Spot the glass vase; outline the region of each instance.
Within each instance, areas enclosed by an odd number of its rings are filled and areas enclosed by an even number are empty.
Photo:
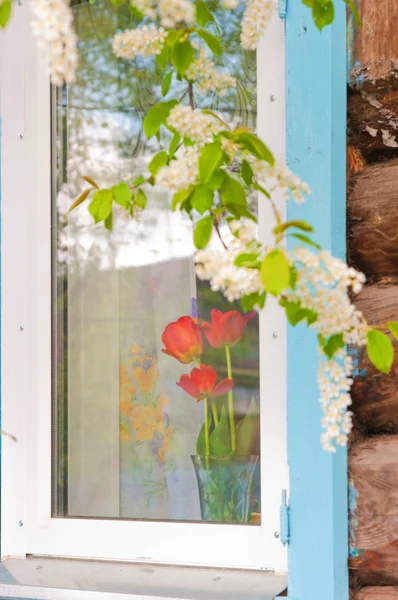
[[[244,523],[249,521],[250,511],[251,487],[255,468],[259,458],[258,456],[233,456],[221,457],[194,455],[190,457],[195,470],[198,486],[202,520],[206,522],[233,523]]]

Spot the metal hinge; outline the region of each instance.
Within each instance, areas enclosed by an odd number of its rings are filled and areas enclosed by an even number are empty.
[[[279,16],[281,20],[285,20],[287,15],[287,6],[288,0],[278,0],[278,10]]]
[[[287,503],[287,492],[284,488],[282,491],[282,500],[280,508],[280,541],[284,546],[289,543],[290,539],[290,509]]]

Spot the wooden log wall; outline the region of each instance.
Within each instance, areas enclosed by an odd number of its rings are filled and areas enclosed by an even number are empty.
[[[358,0],[363,24],[361,29],[356,28],[350,18],[349,36],[348,161],[347,236],[349,263],[367,274],[368,283],[355,302],[372,325],[398,319],[398,35],[398,0]],[[356,377],[352,392],[355,425],[349,451],[350,559],[351,600],[398,600],[398,360],[388,376],[377,373],[362,350],[354,354]]]

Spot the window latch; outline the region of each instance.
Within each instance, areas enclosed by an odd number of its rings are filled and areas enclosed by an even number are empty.
[[[278,10],[279,16],[281,20],[285,20],[287,15],[287,4],[288,0],[278,0]]]
[[[284,546],[288,544],[290,540],[290,509],[287,503],[287,492],[284,488],[282,491],[282,500],[280,508],[280,541]]]

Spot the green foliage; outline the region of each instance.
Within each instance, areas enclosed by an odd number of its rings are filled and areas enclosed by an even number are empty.
[[[292,326],[295,326],[303,320],[307,320],[307,325],[310,325],[315,322],[319,318],[316,312],[310,309],[306,308],[302,306],[301,302],[291,302],[286,300],[282,298],[280,301],[280,305],[285,309],[287,319]]]
[[[395,339],[398,340],[398,322],[396,321],[394,322],[388,322],[387,324],[388,328],[391,332]]]
[[[132,193],[127,183],[122,182],[117,185],[112,187],[113,197],[114,201],[121,206],[126,209],[128,209],[131,203],[132,197]]]
[[[195,57],[195,51],[191,43],[187,40],[182,42],[178,42],[172,47],[171,54],[171,62],[174,67],[179,74],[183,76],[189,67],[192,63]]]
[[[165,123],[172,109],[179,102],[174,99],[167,102],[157,104],[150,108],[145,117],[143,123],[143,127],[145,135],[149,139],[156,135],[160,129],[161,125]]]
[[[249,456],[255,453],[254,447],[260,436],[260,415],[255,402],[254,397],[250,404],[247,412],[244,418],[240,422],[236,428],[236,453],[240,456]]]
[[[199,176],[201,181],[205,183],[209,181],[213,175],[215,171],[219,168],[222,163],[223,155],[223,151],[220,140],[215,141],[215,142],[205,145],[202,150],[200,155],[199,162]]]
[[[162,167],[168,164],[169,160],[169,156],[167,152],[163,151],[161,151],[155,155],[152,159],[148,166],[148,169],[151,174],[155,176]]]
[[[213,204],[213,198],[214,194],[207,185],[203,184],[196,186],[194,190],[190,199],[192,207],[196,210],[201,214],[203,214],[207,211],[210,210]]]
[[[262,261],[260,272],[262,281],[265,291],[275,296],[279,295],[289,286],[290,276],[290,264],[284,253],[280,249],[276,248],[267,254]]]
[[[207,31],[203,29],[198,29],[197,33],[205,42],[209,48],[215,55],[220,56],[222,51],[222,47],[220,39],[214,35]]]
[[[369,359],[376,368],[384,373],[389,374],[394,358],[394,351],[393,344],[385,333],[375,329],[369,329],[367,335],[367,351]]]
[[[206,3],[201,0],[196,2],[195,6],[196,10],[196,20],[199,26],[203,27],[209,22],[214,22],[215,20],[213,15],[206,5]]]
[[[197,249],[204,249],[210,240],[213,228],[213,217],[210,215],[205,217],[198,221],[194,229],[194,243]]]
[[[0,27],[5,28],[11,16],[12,8],[12,1],[10,0],[3,0],[3,1],[0,5]]]
[[[266,299],[266,292],[260,293],[257,292],[246,295],[241,298],[241,305],[244,312],[248,312],[252,310],[257,306],[261,309],[264,307]]]
[[[220,420],[218,424],[213,430],[210,436],[210,455],[219,457],[223,456],[227,456],[231,454],[230,432],[229,427],[227,413],[224,405],[221,410]]]
[[[169,92],[173,76],[173,71],[169,71],[164,77],[162,83],[161,90],[162,96],[166,96]]]
[[[89,213],[93,216],[95,223],[105,220],[110,215],[112,208],[113,199],[113,195],[112,190],[108,189],[97,190],[94,195],[92,200],[89,206]]]

